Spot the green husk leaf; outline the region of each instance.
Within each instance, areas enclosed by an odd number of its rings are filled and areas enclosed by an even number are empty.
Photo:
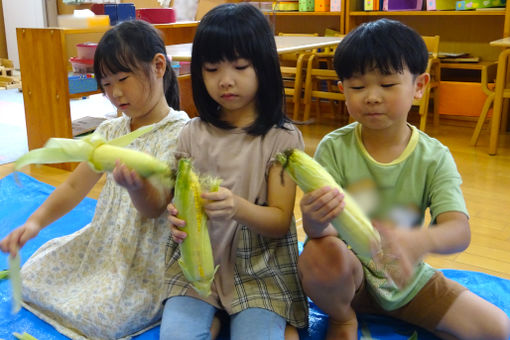
[[[21,309],[21,303],[22,299],[21,294],[21,284],[20,265],[21,259],[20,261],[20,256],[19,251],[14,259],[10,254],[8,258],[9,272],[9,278],[11,282],[12,298],[12,313],[15,314]]]
[[[87,162],[94,171],[100,172],[113,170],[117,159],[125,163],[129,168],[134,169],[143,177],[148,178],[154,176],[158,179],[158,183],[169,188],[173,187],[173,173],[168,164],[146,153],[130,149],[123,148],[138,137],[152,130],[154,126],[147,126],[115,139],[107,141],[97,132],[79,139],[50,138],[43,148],[33,150],[20,157],[16,162],[15,167],[15,171],[29,164],[37,164],[71,162]]]
[[[15,337],[20,340],[37,340],[37,339],[28,333],[24,332],[21,334],[15,332],[11,334]]]
[[[9,271],[7,270],[2,270],[4,271],[0,271],[0,280],[7,279],[8,279],[9,275]]]

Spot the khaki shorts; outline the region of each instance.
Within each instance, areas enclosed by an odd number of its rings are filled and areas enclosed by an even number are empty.
[[[398,309],[391,311],[387,311],[381,308],[373,297],[369,294],[364,281],[356,293],[351,305],[357,313],[375,314],[389,316],[422,327],[429,331],[433,332],[436,328],[438,324],[456,299],[467,288],[456,282],[445,277],[442,272],[438,271],[431,278],[427,283],[410,302]]]

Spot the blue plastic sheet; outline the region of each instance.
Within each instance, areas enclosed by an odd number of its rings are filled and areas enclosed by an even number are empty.
[[[38,181],[31,177],[21,173],[15,173],[0,180],[0,239],[6,236],[10,231],[23,223],[28,217],[47,197],[53,191],[54,187]],[[59,333],[51,326],[23,308],[17,315],[11,315],[11,297],[9,283],[6,279],[0,282],[0,339],[14,339],[13,332],[21,333],[26,332],[41,340],[68,339]],[[503,309],[506,313],[510,315],[510,281],[483,273],[457,270],[442,270],[446,276],[464,285],[472,291]],[[44,243],[50,239],[72,233],[86,225],[92,218],[96,203],[93,199],[87,198],[68,214],[41,231],[39,235],[24,246],[21,251],[22,263]],[[419,340],[433,340],[438,338],[423,330],[397,320],[375,316],[363,315],[359,317],[360,327],[364,326],[368,328],[373,338],[380,339],[402,340],[407,339],[417,330]],[[327,325],[327,316],[310,301],[310,325],[308,329],[300,331],[300,338],[306,340],[317,340],[324,339]],[[137,340],[159,340],[159,326],[133,338]],[[7,268],[7,255],[0,252],[0,270]],[[228,331],[222,331],[218,340],[228,340]]]

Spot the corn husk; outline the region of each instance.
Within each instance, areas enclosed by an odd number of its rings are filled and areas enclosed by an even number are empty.
[[[38,340],[27,332],[23,332],[22,334],[15,332],[13,333],[12,333],[14,337],[20,340]]]
[[[372,257],[374,249],[380,249],[381,241],[379,233],[375,230],[370,221],[353,198],[339,186],[330,174],[316,161],[301,150],[292,149],[277,155],[278,160],[296,183],[305,193],[307,193],[325,186],[336,188],[344,195],[345,209],[331,222],[342,239],[359,255],[367,258]]]
[[[211,292],[211,284],[218,266],[214,267],[214,260],[207,225],[207,216],[204,210],[202,200],[200,196],[202,191],[217,191],[221,180],[208,178],[201,181],[197,175],[193,170],[189,159],[179,159],[177,175],[175,184],[174,203],[178,211],[178,218],[186,221],[186,225],[182,230],[186,232],[187,236],[180,245],[181,258],[177,261],[184,275],[198,294],[203,297],[207,297]]]
[[[113,171],[116,160],[119,160],[129,168],[134,170],[143,177],[148,178],[154,176],[158,176],[164,186],[173,187],[173,178],[170,166],[166,163],[146,153],[130,149],[124,147],[138,137],[152,130],[152,126],[148,126],[137,130],[113,140],[107,141],[98,133],[94,133],[85,137],[78,139],[52,138],[48,140],[44,147],[30,151],[18,159],[15,164],[15,170],[18,170],[27,165],[32,164],[46,164],[68,162],[81,162],[86,161],[95,172]]]
[[[10,254],[8,258],[9,272],[9,278],[11,283],[12,305],[12,313],[14,314],[18,313],[21,308],[22,297],[21,288],[20,261],[21,263],[19,251],[14,259]]]

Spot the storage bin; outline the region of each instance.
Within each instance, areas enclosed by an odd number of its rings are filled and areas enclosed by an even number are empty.
[[[69,75],[68,77],[69,89],[69,93],[73,94],[78,93],[88,92],[97,90],[97,82],[93,74],[84,74],[82,75]]]
[[[506,3],[506,0],[470,0],[466,1],[462,0],[463,1],[456,1],[456,10],[471,10],[481,8],[501,8],[505,7]]]
[[[173,8],[143,8],[141,9],[136,9],[136,18],[142,20],[146,21],[153,24],[157,24],[174,23],[176,20],[175,12]]]
[[[190,74],[190,62],[188,61],[181,61],[180,63],[179,61],[180,69],[180,73],[181,75],[186,74]]]
[[[78,73],[84,74],[89,73],[93,73],[93,66],[94,62],[93,59],[84,59],[76,57],[72,57],[68,60],[71,62],[72,66],[73,72]]]
[[[76,44],[77,52],[77,57],[80,59],[89,59],[93,60],[94,58],[94,54],[97,47],[97,43],[87,42],[83,43]]]
[[[301,11],[308,12],[306,11],[313,12],[314,10],[314,0],[299,0],[299,11]]]
[[[439,92],[438,113],[440,114],[462,116],[479,116],[487,96],[483,91],[480,83],[474,82],[441,81],[439,87]]]
[[[273,3],[273,10],[278,11],[298,11],[299,9],[299,2],[297,1],[283,1],[279,2]]]
[[[384,0],[383,3],[383,11],[404,11],[421,10],[423,6],[423,0]]]
[[[123,21],[133,20],[136,16],[135,7],[133,3],[121,3],[119,4],[92,4],[91,9],[96,15],[108,15],[110,19],[110,24],[115,25]]]
[[[329,12],[330,10],[330,0],[315,0],[314,3],[314,8],[315,12]]]
[[[455,10],[456,8],[456,0],[434,0],[435,2],[435,9],[438,10]]]
[[[341,10],[341,0],[331,0],[330,3],[330,11],[333,12],[340,12]]]

